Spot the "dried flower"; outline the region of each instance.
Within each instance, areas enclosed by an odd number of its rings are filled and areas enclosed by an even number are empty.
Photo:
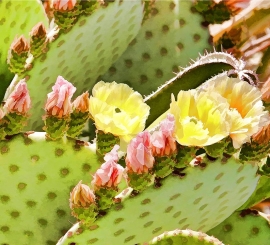
[[[208,91],[214,91],[220,94],[224,98],[225,98],[228,104],[230,109],[229,114],[231,123],[230,128],[230,136],[232,139],[234,148],[239,148],[243,144],[250,141],[250,137],[254,134],[258,132],[259,129],[267,124],[269,120],[268,112],[264,110],[264,107],[261,98],[261,92],[255,87],[237,78],[221,77],[209,81],[206,85]]]
[[[73,111],[74,109],[75,111],[85,113],[89,111],[89,94],[90,93],[86,92],[76,98],[72,104]]]
[[[261,89],[262,96],[262,100],[263,100],[268,103],[270,102],[270,75],[267,80],[263,83],[263,85]]]
[[[166,119],[161,122],[159,130],[154,132],[151,136],[152,151],[154,156],[161,156],[168,155],[166,156],[173,154],[176,150],[176,144],[174,136],[175,122],[174,116],[172,114],[168,114]]]
[[[95,203],[95,197],[94,193],[90,188],[90,187],[84,184],[83,185],[81,180],[74,188],[70,194],[70,207],[71,209],[79,207],[87,207],[94,203]]]
[[[260,129],[257,133],[252,136],[253,141],[254,141],[259,144],[265,145],[269,143],[270,141],[270,124],[269,124],[265,126]]]
[[[223,1],[224,3],[228,8],[234,15],[239,13],[242,9],[247,8],[250,4],[250,0],[227,0]]]
[[[175,133],[175,137],[178,143],[187,146],[205,146],[214,144],[229,135],[229,124],[226,119],[227,117],[228,105],[224,99],[219,94],[212,92],[205,92],[193,90],[187,91],[180,91],[177,97],[177,102],[173,95],[169,112],[174,115],[176,128]]]
[[[30,48],[29,45],[28,41],[26,39],[22,34],[19,38],[15,38],[15,39],[11,45],[11,50],[16,53],[19,54],[23,53],[24,52],[28,52]]]
[[[77,2],[77,0],[53,0],[53,8],[56,10],[65,11],[72,10],[76,4]]]
[[[27,90],[27,85],[25,81],[25,79],[23,79],[16,85],[14,90],[9,96],[7,99],[4,107],[8,113],[16,113],[24,115],[26,115],[30,108],[31,102],[28,89]]]
[[[134,92],[128,85],[124,84],[118,84],[114,82],[110,83],[106,83],[102,81],[94,85],[93,92],[93,96],[90,97],[90,112],[95,122],[97,129],[102,131],[106,133],[110,133],[123,139],[124,141],[129,142],[132,137],[143,130],[145,126],[145,121],[149,114],[149,106],[144,103],[142,96],[138,92]]]
[[[154,160],[154,158],[152,154],[150,140],[150,136],[149,132],[145,131],[140,133],[133,139],[132,139],[127,148],[126,164],[128,171],[132,171],[132,172],[140,174],[142,173],[146,173],[150,170],[149,169],[153,168]]]
[[[34,26],[31,31],[30,34],[31,37],[36,37],[41,39],[45,37],[46,37],[46,29],[43,23],[41,22],[40,22]]]
[[[57,80],[54,86],[52,87],[53,91],[48,94],[47,97],[47,101],[45,106],[45,110],[46,110],[48,115],[54,116],[60,118],[64,117],[70,114],[71,112],[71,98],[76,90],[76,88],[70,83],[61,76],[58,76]]]

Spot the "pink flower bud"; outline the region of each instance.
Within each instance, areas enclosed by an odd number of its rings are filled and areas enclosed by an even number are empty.
[[[153,155],[156,156],[160,156],[169,155],[173,154],[176,150],[176,142],[174,136],[175,120],[173,115],[172,114],[168,114],[166,119],[161,122],[159,131],[156,131],[152,134],[151,139]]]
[[[73,9],[77,1],[78,0],[53,0],[53,8],[56,10],[64,11],[71,10]]]
[[[24,79],[23,79],[16,85],[14,90],[9,96],[6,102],[4,107],[8,113],[16,113],[24,115],[27,114],[27,113],[30,108],[31,101],[30,99],[29,92],[27,88],[27,85]]]
[[[72,84],[65,80],[62,76],[58,76],[57,80],[54,86],[52,87],[53,91],[48,94],[47,97],[47,101],[45,106],[45,110],[46,110],[48,115],[54,116],[60,118],[61,118],[70,114],[71,112],[71,98],[76,90],[76,89]]]
[[[4,111],[0,108],[0,120],[3,119],[3,118],[5,115]]]
[[[72,104],[72,106],[73,110],[85,113],[88,112],[89,112],[89,94],[90,93],[86,92],[76,98]]]
[[[11,50],[18,54],[20,54],[24,52],[28,52],[30,48],[29,44],[25,37],[23,35],[18,38],[15,38],[11,45]]]
[[[94,193],[90,188],[90,187],[84,184],[83,185],[81,180],[74,188],[70,194],[70,208],[72,209],[78,207],[87,207],[91,205],[93,203],[95,203],[95,197]]]
[[[31,31],[30,34],[31,37],[36,37],[41,39],[42,38],[46,37],[46,33],[47,33],[46,29],[43,23],[41,22],[40,22],[34,26]]]
[[[120,182],[123,175],[124,169],[121,165],[117,164],[118,160],[118,156],[117,152],[119,148],[119,145],[115,145],[111,152],[107,153],[104,158],[106,162],[101,165],[100,169],[97,170],[94,176],[92,183],[95,187],[95,188],[104,187],[117,187],[117,186]]]
[[[128,171],[131,171],[139,174],[148,172],[148,170],[152,168],[154,163],[154,158],[151,151],[150,139],[150,135],[149,132],[145,131],[140,133],[133,139],[132,139],[127,148],[127,151],[126,164]]]

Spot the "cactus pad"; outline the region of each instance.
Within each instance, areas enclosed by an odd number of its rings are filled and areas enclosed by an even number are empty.
[[[134,89],[145,95],[149,94],[166,81],[173,77],[173,73],[179,71],[179,66],[186,66],[191,59],[195,59],[198,55],[198,53],[210,48],[208,41],[209,35],[208,29],[203,27],[201,23],[203,20],[201,16],[193,11],[192,6],[192,1],[174,0],[176,1],[163,1],[157,0],[152,11],[152,17],[146,20],[136,38],[130,43],[129,47],[124,53],[102,78],[108,82],[114,81],[126,83]]]
[[[19,243],[22,245],[36,244],[49,245],[55,244],[57,240],[70,226],[70,222],[75,221],[71,218],[68,200],[70,191],[81,180],[86,181],[90,178],[90,173],[94,173],[99,166],[95,154],[89,145],[84,145],[84,142],[70,139],[55,141],[45,141],[45,133],[33,133],[29,135],[25,134],[20,134],[9,140],[4,141],[0,141],[0,179],[1,183],[0,192],[0,207],[1,211],[0,230],[0,245],[14,245]]]
[[[201,232],[198,232],[190,230],[173,230],[175,231],[165,232],[163,234],[156,237],[149,242],[149,245],[151,244],[162,245],[176,244],[189,245],[225,245],[217,239],[206,234]]]
[[[245,210],[241,212],[235,212],[228,218],[216,227],[208,232],[207,233],[216,237],[222,240],[225,244],[236,245],[268,245],[270,240],[270,226],[269,219],[266,215],[256,211],[249,210]]]
[[[89,16],[82,16],[69,32],[62,34],[50,44],[49,51],[45,54],[33,61],[33,68],[25,74],[28,79],[27,83],[35,110],[29,122],[29,130],[41,130],[41,122],[40,118],[43,113],[43,100],[55,81],[58,75],[60,74],[77,87],[77,95],[84,91],[91,89],[95,83],[99,75],[103,74],[110,66],[124,51],[130,42],[138,32],[140,27],[143,16],[143,6],[140,1],[120,1],[118,0],[111,3],[105,8],[99,8],[94,13]],[[42,86],[42,91],[39,86]]]
[[[1,34],[0,45],[0,84],[1,82],[0,91],[0,100],[2,100],[6,89],[8,85],[11,81],[14,75],[8,69],[7,63],[8,51],[12,42],[17,35],[18,38],[21,34],[28,38],[28,34],[31,30],[34,25],[41,21],[42,21],[45,26],[48,26],[48,21],[44,10],[42,5],[38,3],[38,1],[34,0],[20,1],[2,0],[0,3],[0,30]]]
[[[90,230],[81,230],[78,222],[64,237],[59,240],[58,245],[76,244],[77,245],[92,244],[135,244],[148,241],[155,235],[168,230],[173,230],[176,226],[180,229],[188,229],[206,231],[214,227],[228,217],[233,211],[244,203],[255,189],[258,179],[256,176],[257,167],[252,165],[243,165],[233,158],[227,159],[221,159],[211,162],[205,156],[201,155],[204,164],[203,168],[188,166],[184,172],[187,175],[183,178],[176,176],[170,175],[162,181],[162,185],[158,188],[151,186],[138,195],[130,196],[131,188],[124,190],[118,197],[123,200],[111,208],[105,216],[98,219]]]

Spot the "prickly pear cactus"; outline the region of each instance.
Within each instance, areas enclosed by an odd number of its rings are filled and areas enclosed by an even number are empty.
[[[215,238],[204,233],[190,230],[174,230],[169,232],[165,232],[151,240],[147,245],[150,244],[162,245],[169,244],[176,244],[195,245],[206,245],[210,244],[217,245],[224,245],[222,242]]]
[[[204,53],[205,49],[210,49],[209,40],[209,33],[207,28],[203,27],[201,23],[203,19],[198,13],[194,12],[192,1],[162,1],[156,0],[151,12],[151,16],[144,24],[138,34],[129,45],[128,49],[124,53],[110,68],[108,72],[101,78],[109,82],[114,81],[126,83],[142,94],[146,95],[152,92],[166,81],[172,78],[174,73],[179,71],[179,67],[186,66],[191,59],[195,59],[199,53]]]
[[[8,70],[7,60],[10,46],[15,38],[21,35],[25,35],[27,37],[29,32],[35,24],[41,21],[47,27],[49,26],[48,21],[43,6],[37,0],[18,1],[4,0],[0,2],[0,30],[1,34],[0,47],[0,78],[1,82],[0,91],[0,98],[2,99],[4,95],[5,91],[12,79],[14,75]]]
[[[252,165],[243,165],[233,158],[226,159],[225,157],[212,162],[205,156],[201,156],[201,166],[191,166],[196,160],[195,158],[192,164],[181,173],[182,177],[178,176],[171,176],[163,180],[160,187],[151,186],[146,190],[135,196],[131,196],[131,189],[126,189],[118,196],[122,201],[111,208],[104,217],[97,220],[90,230],[85,229],[81,230],[79,223],[75,224],[67,233],[63,238],[59,240],[58,245],[71,244],[69,243],[83,244],[87,241],[90,244],[135,244],[149,241],[153,235],[161,233],[175,228],[200,230],[205,232],[214,227],[228,217],[230,214],[244,203],[251,194],[256,186],[258,179],[256,175],[257,167]]]
[[[59,34],[59,37],[50,43],[48,51],[32,61],[32,70],[24,72],[23,76],[28,79],[27,83],[29,88],[33,104],[32,111],[32,116],[28,124],[28,129],[41,130],[42,123],[40,119],[43,112],[43,99],[50,89],[59,73],[73,83],[77,88],[78,93],[87,90],[93,86],[98,76],[104,73],[110,66],[125,50],[129,42],[133,39],[140,29],[143,16],[143,4],[139,1],[121,1],[117,0],[109,3],[106,7],[97,5],[97,9],[89,16],[81,16],[69,32]],[[36,86],[38,81],[40,86]],[[44,89],[40,90],[41,85]]]
[[[212,235],[222,240],[225,244],[229,244],[234,245],[241,244],[254,245],[252,244],[268,245],[270,237],[269,227],[270,223],[269,214],[268,216],[255,210],[242,210],[244,211],[234,213],[215,228],[207,232],[210,235]]]
[[[19,240],[21,244],[54,244],[61,235],[69,228],[72,218],[70,214],[68,202],[69,193],[76,184],[78,179],[85,181],[89,180],[89,175],[97,169],[99,165],[94,151],[90,144],[72,139],[66,139],[55,141],[50,141],[46,140],[45,133],[31,132],[17,135],[6,140],[0,142],[0,160],[1,172],[0,177],[1,181],[0,196],[1,217],[0,226],[0,239],[1,243],[10,245],[17,244]]]

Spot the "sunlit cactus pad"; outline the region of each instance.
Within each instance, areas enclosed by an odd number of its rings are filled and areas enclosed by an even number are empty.
[[[225,244],[236,245],[268,245],[270,240],[270,217],[265,214],[258,212],[254,210],[245,210],[243,211],[234,213],[228,218],[216,227],[208,232],[207,233],[211,235],[215,236],[222,240]]]
[[[94,173],[98,167],[95,154],[90,145],[84,145],[84,142],[70,139],[55,141],[45,141],[45,133],[33,133],[29,135],[20,134],[9,140],[0,142],[0,180],[1,184],[0,191],[0,209],[2,209],[0,223],[0,245],[14,245],[18,244],[25,245],[35,244],[46,245],[56,244],[57,240],[70,226],[70,222],[74,221],[70,215],[69,205],[68,200],[70,191],[76,185],[79,180],[87,181],[90,177],[90,173]]]
[[[146,20],[139,33],[122,56],[117,61],[102,78],[106,81],[114,81],[126,83],[137,91],[145,95],[149,94],[166,81],[173,77],[173,72],[179,72],[179,66],[186,66],[191,60],[197,57],[199,52],[203,53],[205,50],[211,48],[208,42],[209,36],[209,31],[200,24],[203,20],[201,16],[193,11],[192,6],[192,1],[164,1],[156,0],[154,6],[151,18]]]
[[[33,62],[33,69],[26,74],[30,78],[27,82],[33,104],[35,110],[29,122],[29,129],[41,130],[41,122],[40,118],[43,113],[43,101],[58,75],[60,74],[77,87],[77,94],[90,89],[94,84],[99,75],[103,74],[110,66],[125,50],[129,42],[133,39],[140,29],[143,15],[143,6],[141,1],[117,1],[111,3],[106,7],[100,7],[91,16],[81,16],[78,21],[69,32],[61,35],[55,40],[51,44],[48,52]],[[39,86],[42,86],[42,91]]]
[[[124,199],[121,203],[116,204],[105,216],[97,220],[90,230],[86,230],[82,231],[77,223],[58,243],[58,245],[66,245],[75,243],[76,245],[95,244],[101,244],[105,245],[114,244],[135,244],[150,241],[152,237],[168,230],[173,230],[177,227],[180,229],[191,229],[195,230],[206,231],[214,227],[225,219],[236,209],[243,204],[252,193],[256,186],[258,179],[256,175],[257,167],[252,165],[244,165],[233,159],[219,159],[213,162],[202,156],[202,167],[194,167],[190,166],[183,172],[187,175],[183,178],[171,175],[162,181],[162,186],[158,188],[152,186],[136,196],[133,197],[129,196],[130,190],[125,190],[120,197]]]
[[[152,244],[161,245],[178,244],[185,245],[224,245],[223,243],[216,238],[213,237],[201,232],[198,232],[190,230],[175,230],[168,232],[164,232],[164,233],[158,236],[153,239],[148,243],[144,243],[144,245],[148,245]]]
[[[25,1],[19,0],[2,0],[0,3],[0,30],[1,34],[0,43],[0,79],[1,83],[0,90],[0,98],[2,99],[5,89],[12,79],[13,75],[9,72],[7,64],[8,51],[11,44],[16,36],[25,35],[25,37],[28,37],[28,33],[30,32],[34,25],[41,21],[43,22],[45,26],[48,26],[48,21],[44,10],[42,5],[36,0],[29,0]]]

